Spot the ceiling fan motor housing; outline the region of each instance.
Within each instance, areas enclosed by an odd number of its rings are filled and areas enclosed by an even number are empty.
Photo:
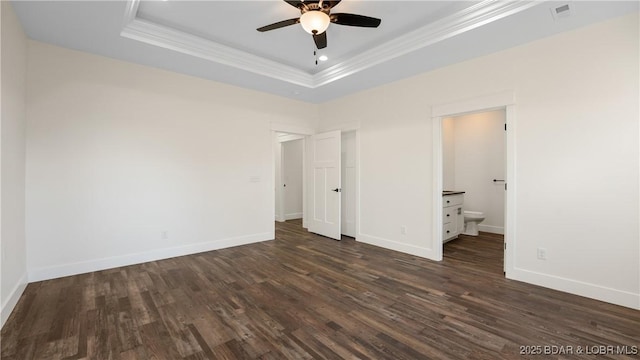
[[[308,11],[304,11],[300,18],[300,22],[305,31],[311,34],[315,35],[323,33],[328,27],[330,23],[330,18],[328,14],[322,11],[316,10],[312,10]]]

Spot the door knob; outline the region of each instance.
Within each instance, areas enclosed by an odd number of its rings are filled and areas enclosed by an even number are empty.
[[[339,188],[335,188],[337,189],[333,189],[332,191],[337,192],[341,192],[341,189]]]

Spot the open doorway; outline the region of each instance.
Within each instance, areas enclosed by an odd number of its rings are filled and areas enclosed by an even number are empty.
[[[305,141],[304,136],[300,135],[283,133],[277,133],[276,139],[275,150],[276,195],[275,200],[275,221],[284,221],[298,219],[303,219],[304,210],[304,155]]]
[[[491,94],[450,103],[437,105],[432,108],[433,160],[433,202],[434,206],[432,214],[433,228],[432,248],[434,260],[442,260],[443,254],[443,242],[445,234],[444,219],[446,215],[444,210],[443,191],[452,189],[444,189],[444,167],[443,120],[450,117],[456,117],[469,114],[497,110],[504,111],[504,122],[503,126],[504,136],[504,178],[495,182],[496,187],[504,190],[504,221],[503,262],[502,266],[505,276],[509,278],[514,268],[514,250],[517,245],[517,240],[515,236],[515,196],[516,191],[515,174],[515,150],[516,146],[514,136],[516,129],[515,104],[515,95],[513,91],[506,91],[499,93]],[[491,175],[490,184],[495,180]]]
[[[473,113],[459,116],[444,118],[442,131],[443,155],[443,190],[455,190],[464,191],[464,210],[482,214],[484,219],[478,222],[478,231],[500,234],[504,234],[504,214],[505,152],[505,133],[504,129],[506,114],[504,109],[490,111]]]
[[[289,220],[303,219],[304,213],[304,193],[305,137],[301,135],[279,132],[276,134],[274,147],[275,171],[275,221],[283,222]]]
[[[473,258],[467,261],[488,272],[503,272],[504,259],[503,244],[505,212],[505,136],[506,110],[502,109],[479,112],[442,118],[442,171],[444,224],[443,243],[443,257],[455,258],[472,253]]]
[[[313,169],[313,146],[316,135],[305,135],[273,130],[274,152],[274,218],[276,222],[292,221],[301,223],[302,227],[312,230],[309,223],[314,221],[311,217],[320,208],[314,205],[313,200],[321,197],[314,192],[313,181],[319,182]],[[335,184],[331,184],[330,196],[338,196],[340,202],[335,223],[339,229],[335,236],[329,236],[335,239],[339,239],[344,235],[355,239],[357,235],[357,189],[358,185],[357,156],[357,130],[352,130],[336,132],[336,145],[340,165],[339,176]]]

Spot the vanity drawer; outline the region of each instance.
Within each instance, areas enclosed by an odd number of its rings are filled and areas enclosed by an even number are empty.
[[[457,235],[457,230],[455,221],[450,223],[444,224],[443,229],[443,238],[445,241],[451,238],[452,237]]]
[[[443,224],[446,224],[452,222],[456,217],[458,211],[458,207],[452,207],[445,207],[443,210]]]
[[[460,194],[461,195],[452,195],[444,196],[443,199],[443,207],[447,207],[451,206],[460,205],[463,203],[463,199],[464,195]]]

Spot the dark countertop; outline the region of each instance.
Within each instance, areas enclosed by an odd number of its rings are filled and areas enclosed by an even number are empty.
[[[463,194],[466,192],[464,191],[443,191],[443,196],[456,195]]]

